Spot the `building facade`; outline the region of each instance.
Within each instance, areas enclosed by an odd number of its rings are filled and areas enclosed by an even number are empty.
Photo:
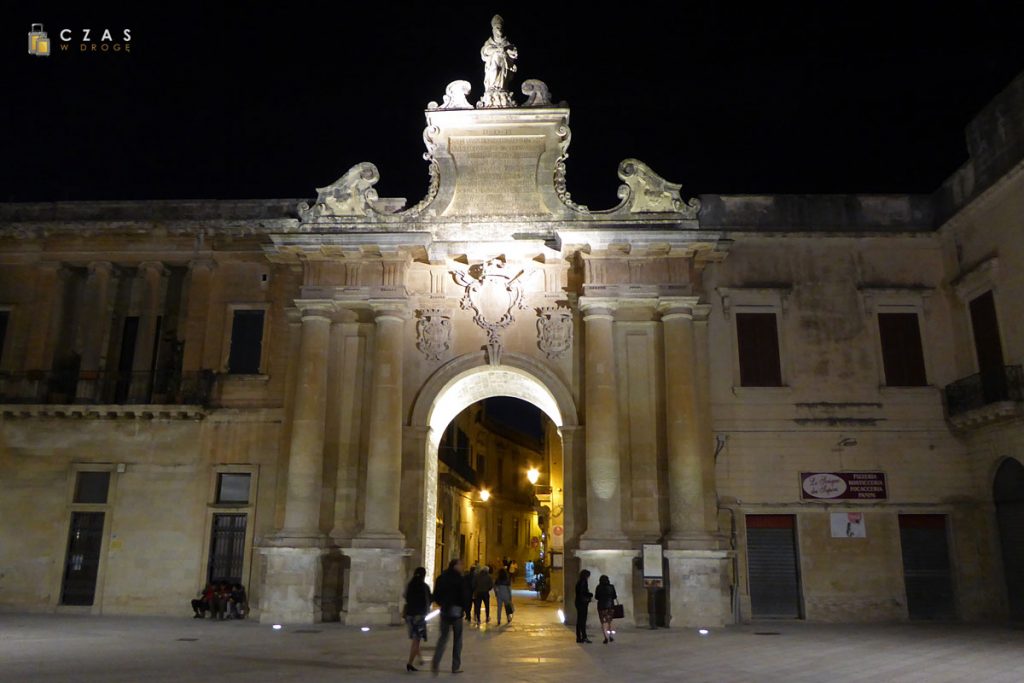
[[[644,575],[664,573],[664,617],[670,626],[719,625],[768,616],[834,621],[922,618],[997,619],[1024,614],[1024,426],[1022,393],[1024,262],[1024,76],[1016,78],[967,128],[970,160],[932,195],[756,196],[705,195],[691,200],[637,159],[622,161],[618,206],[598,211],[576,204],[566,190],[569,108],[554,104],[543,82],[527,79],[520,104],[489,71],[488,91],[474,108],[469,82],[457,81],[425,113],[429,192],[417,204],[376,196],[377,167],[363,162],[318,192],[317,200],[88,202],[0,205],[0,603],[2,609],[174,614],[210,579],[243,582],[261,621],[391,623],[397,619],[402,587],[414,566],[435,567],[446,467],[439,456],[442,437],[458,414],[483,399],[506,395],[532,403],[551,419],[544,535],[556,525],[566,577],[583,568],[612,577],[630,619],[647,623]],[[642,566],[643,545],[661,545],[663,566]]]

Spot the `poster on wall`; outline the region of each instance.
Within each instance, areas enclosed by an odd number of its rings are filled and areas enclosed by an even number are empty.
[[[643,581],[645,588],[653,589],[663,587],[663,547],[659,544],[643,544],[642,551]]]
[[[831,536],[834,538],[866,538],[866,528],[863,513],[857,512],[831,512]]]
[[[887,496],[886,478],[884,472],[801,472],[801,497],[805,500],[862,500],[866,501],[885,500]]]

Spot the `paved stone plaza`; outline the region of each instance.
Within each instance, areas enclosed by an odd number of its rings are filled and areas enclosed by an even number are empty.
[[[1024,630],[958,625],[819,625],[783,622],[731,627],[703,637],[692,631],[622,631],[614,644],[604,646],[593,628],[594,645],[576,646],[571,629],[559,624],[553,610],[520,596],[513,625],[465,630],[462,679],[481,681],[717,681],[732,683],[782,681],[929,681],[1020,682],[1024,668]],[[213,622],[208,620],[35,615],[1,615],[0,620],[0,681],[97,683],[183,681],[395,681],[430,677],[429,673],[410,674],[403,671],[408,642],[403,629],[385,626],[363,634],[358,627],[328,624],[277,630],[251,622]],[[436,622],[431,623],[431,643],[436,633]],[[441,677],[452,677],[444,666]]]

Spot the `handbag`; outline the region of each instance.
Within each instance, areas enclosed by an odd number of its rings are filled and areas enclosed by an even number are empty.
[[[615,619],[623,619],[625,615],[624,614],[624,605],[617,603],[612,606],[613,612],[612,617]]]

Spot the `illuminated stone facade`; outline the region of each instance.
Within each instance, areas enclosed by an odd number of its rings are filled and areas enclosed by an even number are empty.
[[[527,106],[471,108],[462,81],[425,111],[429,192],[418,204],[377,196],[378,168],[361,162],[312,201],[91,202],[0,206],[0,304],[5,328],[0,366],[0,606],[6,609],[66,609],[69,528],[101,512],[91,610],[106,613],[180,613],[210,575],[219,525],[238,524],[238,577],[249,586],[255,615],[264,622],[395,623],[402,585],[415,565],[435,566],[439,439],[452,418],[482,398],[511,395],[537,405],[558,429],[565,576],[584,568],[612,577],[630,620],[647,623],[640,555],[642,543],[662,543],[666,553],[664,618],[672,626],[725,624],[759,615],[751,596],[750,528],[792,528],[798,577],[797,615],[814,620],[902,619],[909,617],[899,515],[944,515],[955,617],[983,620],[1005,616],[1007,595],[991,482],[1003,457],[1024,457],[1019,375],[1003,395],[946,406],[942,388],[971,393],[960,380],[978,372],[969,303],[986,291],[994,292],[1005,367],[1021,364],[1024,273],[1021,93],[1020,77],[993,104],[1014,126],[993,129],[989,110],[972,126],[972,160],[932,196],[704,196],[691,200],[637,159],[622,161],[618,206],[602,211],[579,206],[565,189],[570,109],[552,104],[546,86],[529,80]],[[923,347],[924,381],[918,386],[888,386],[878,315],[916,313]],[[801,493],[801,472],[882,472],[888,481],[884,499],[808,500]],[[744,314],[770,314],[776,339],[741,353]],[[865,538],[833,538],[829,524],[833,513],[863,512]],[[110,472],[102,503],[81,492],[81,471]],[[744,373],[775,346],[777,367],[752,382]],[[248,495],[229,493],[223,475],[248,475]]]

